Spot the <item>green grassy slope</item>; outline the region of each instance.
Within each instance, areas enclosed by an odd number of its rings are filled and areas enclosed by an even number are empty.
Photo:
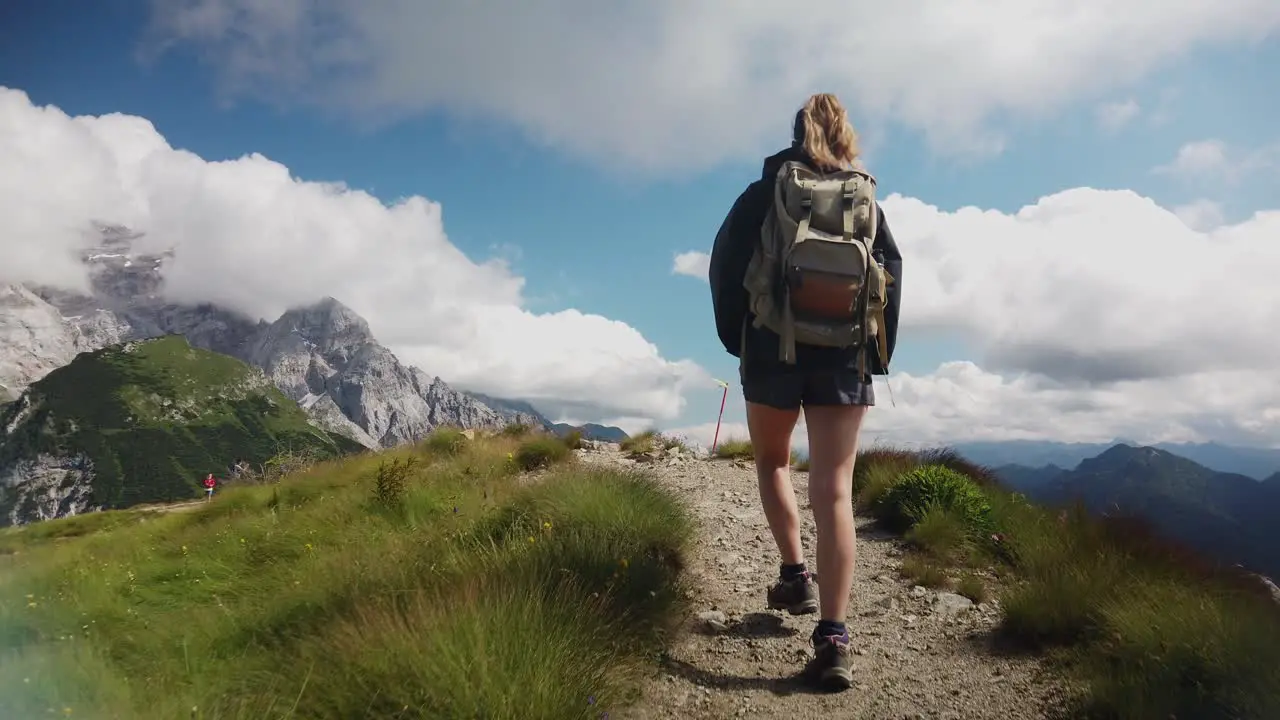
[[[1153,533],[1149,526],[1133,519],[1090,517],[1083,507],[1058,510],[1032,504],[1023,496],[1000,489],[992,472],[948,451],[919,452],[875,447],[860,454],[853,482],[859,504],[892,526],[903,530],[915,550],[904,563],[904,572],[920,585],[954,586],[958,592],[979,600],[985,591],[978,573],[1002,576],[1008,589],[1000,599],[1005,613],[1000,633],[1011,649],[1047,653],[1081,688],[1072,717],[1099,719],[1267,720],[1280,717],[1280,609],[1260,582],[1238,569],[1217,566]]]
[[[548,441],[503,437],[467,441],[456,433],[411,447],[324,462],[274,485],[235,487],[192,511],[162,515],[138,510],[104,512],[0,530],[0,718],[78,717],[170,720],[174,718],[389,718],[598,719],[628,700],[642,664],[652,659],[682,608],[681,560],[693,535],[693,519],[674,496],[639,475],[577,465],[563,454],[538,483],[521,477],[520,463]]]
[[[326,456],[357,449],[356,443],[312,427],[301,410],[252,368],[233,358],[190,347],[183,337],[172,336],[81,354],[71,363],[50,373],[0,415],[0,430],[13,423],[14,429],[0,440],[0,475],[21,461],[43,454],[66,457],[83,453],[93,463],[93,504],[116,509],[144,502],[165,501],[198,497],[203,476],[211,472],[222,476],[237,458],[259,464],[285,449],[314,451]],[[0,515],[7,516],[16,496],[0,499]]]

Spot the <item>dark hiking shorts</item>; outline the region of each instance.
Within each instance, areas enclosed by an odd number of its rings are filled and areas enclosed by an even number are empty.
[[[811,373],[780,373],[741,377],[745,401],[785,410],[796,409],[802,406],[873,406],[875,402],[874,389],[869,377],[848,371]]]

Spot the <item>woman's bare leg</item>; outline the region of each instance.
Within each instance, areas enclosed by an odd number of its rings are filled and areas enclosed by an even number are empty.
[[[809,497],[816,524],[818,585],[821,619],[841,623],[845,620],[854,578],[856,546],[852,500],[852,478],[861,426],[868,406],[811,406],[804,409],[809,440]]]
[[[803,563],[799,515],[794,491],[789,474],[792,435],[800,410],[782,410],[761,404],[746,402],[747,421],[755,459],[760,497],[764,513],[782,558],[782,564],[793,565]]]

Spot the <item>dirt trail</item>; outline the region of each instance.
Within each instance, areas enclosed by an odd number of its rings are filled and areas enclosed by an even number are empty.
[[[677,457],[660,458],[653,465],[662,481],[688,500],[702,526],[702,537],[690,561],[695,584],[693,610],[662,667],[646,682],[641,699],[633,707],[614,713],[615,719],[652,720],[659,718],[935,718],[1012,720],[1048,717],[1064,696],[1060,684],[1033,658],[1000,656],[989,649],[991,630],[999,622],[998,586],[990,582],[996,601],[972,607],[965,598],[910,586],[897,575],[904,551],[900,539],[878,532],[869,518],[858,517],[858,559],[848,623],[855,650],[855,687],[841,694],[818,693],[804,687],[794,677],[813,651],[808,639],[817,615],[795,617],[765,609],[764,592],[777,573],[776,551],[758,500],[754,468],[748,464]],[[814,527],[807,501],[807,473],[793,473],[804,527],[802,533],[808,562],[814,559]],[[631,464],[609,445],[584,453],[590,461]]]
[[[131,510],[153,512],[158,513],[183,512],[192,511],[206,504],[206,499],[191,501],[184,501],[168,504],[143,505],[130,508]]]

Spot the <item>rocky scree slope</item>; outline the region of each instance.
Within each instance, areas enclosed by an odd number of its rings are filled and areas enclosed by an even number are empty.
[[[262,372],[231,357],[191,347],[180,335],[132,342],[86,353],[37,381],[0,413],[0,525],[19,524],[97,510],[192,498],[200,493],[200,481],[208,472],[223,475],[237,460],[260,464],[284,450],[311,452],[325,458],[361,448],[346,437],[315,428],[298,406],[276,389]]]
[[[817,615],[795,617],[765,609],[765,591],[778,572],[776,549],[759,502],[754,465],[749,462],[705,459],[674,446],[639,458],[642,464],[689,502],[702,527],[690,563],[693,611],[632,707],[610,715],[621,720],[760,718],[898,718],[1024,720],[1057,716],[1065,706],[1068,688],[1038,657],[998,653],[992,637],[1002,615],[1000,581],[992,575],[983,578],[995,599],[978,605],[963,596],[910,585],[899,574],[906,548],[902,538],[879,530],[871,518],[858,516],[856,573],[848,620],[854,648],[854,688],[838,694],[810,691],[795,676],[813,652],[808,639]],[[807,472],[791,473],[800,507],[804,548],[811,564],[815,557],[815,527],[807,499]],[[587,462],[635,465],[612,444],[592,443],[578,453]]]
[[[120,227],[101,227],[102,244],[82,256],[89,272],[91,291],[84,295],[51,288],[15,286],[0,287],[0,402],[14,398],[28,385],[81,353],[115,343],[174,334],[184,336],[195,347],[229,355],[261,368],[284,394],[302,406],[318,427],[341,433],[372,449],[420,439],[437,425],[452,425],[466,428],[497,427],[514,421],[537,426],[551,425],[542,415],[506,409],[500,412],[475,397],[449,387],[443,380],[403,364],[373,337],[365,320],[333,298],[286,312],[274,322],[257,321],[211,304],[183,305],[162,300],[162,267],[172,254],[137,254],[131,249],[138,235]]]

